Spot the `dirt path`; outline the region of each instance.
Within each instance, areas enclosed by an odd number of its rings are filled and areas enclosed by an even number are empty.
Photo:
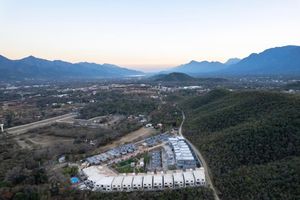
[[[130,133],[129,133],[122,137],[117,140],[116,140],[111,143],[101,147],[98,149],[97,149],[95,153],[100,153],[109,149],[111,149],[117,146],[119,146],[123,144],[136,141],[142,139],[151,135],[157,132],[156,131],[156,130],[152,128],[147,128],[143,127],[139,129]]]
[[[17,126],[10,128],[6,129],[8,135],[19,135],[25,133],[30,130],[41,127],[49,125],[58,122],[56,121],[60,121],[73,118],[77,115],[73,113],[69,113],[69,114],[64,115],[51,118],[35,122],[23,125]]]
[[[205,174],[206,180],[208,187],[212,189],[213,191],[214,199],[216,200],[220,200],[220,198],[219,198],[215,188],[213,184],[209,174],[209,170],[210,170],[204,158],[200,152],[188,139],[183,136],[182,131],[182,127],[184,123],[185,119],[185,115],[183,111],[182,112],[183,119],[179,129],[179,135],[185,138],[185,139],[190,146],[197,155],[199,157],[201,165],[204,167]]]

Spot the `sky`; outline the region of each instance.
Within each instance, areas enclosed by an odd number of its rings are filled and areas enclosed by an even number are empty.
[[[11,59],[19,59],[30,55],[51,60],[59,59],[71,62],[78,62],[85,61],[99,63],[109,63],[145,71],[155,71],[189,62],[193,60],[200,61],[204,60],[225,62],[229,58],[236,57],[243,58],[254,52],[258,53],[268,48],[287,45],[300,45],[300,0],[167,0],[38,0],[0,0],[0,54]]]

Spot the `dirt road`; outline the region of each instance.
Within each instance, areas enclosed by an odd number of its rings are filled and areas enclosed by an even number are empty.
[[[30,130],[41,127],[53,124],[60,121],[72,118],[73,118],[77,115],[74,113],[70,113],[68,114],[67,114],[51,118],[35,122],[23,125],[17,126],[10,128],[6,129],[7,134],[8,136],[15,135],[19,135],[25,133]]]
[[[98,149],[97,150],[95,153],[100,153],[109,149],[111,149],[117,146],[119,146],[123,144],[136,141],[142,139],[151,135],[155,133],[156,131],[156,130],[152,128],[147,128],[143,127],[139,129],[130,133],[129,133],[122,137],[117,140],[116,140],[111,143],[101,147]]]
[[[209,173],[209,168],[204,158],[198,149],[186,138],[184,136],[182,133],[182,127],[184,123],[185,119],[185,115],[183,111],[182,110],[182,115],[183,119],[179,128],[179,132],[178,132],[180,136],[184,137],[185,139],[192,149],[197,155],[200,160],[202,167],[204,167],[205,174],[206,180],[208,187],[210,187],[213,191],[214,199],[216,200],[220,200],[220,199],[217,194],[216,190],[211,180]]]

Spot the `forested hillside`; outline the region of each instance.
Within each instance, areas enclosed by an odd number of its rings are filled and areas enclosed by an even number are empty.
[[[187,118],[184,128],[184,134],[197,146],[204,156],[209,165],[215,186],[219,190],[221,199],[300,199],[300,193],[300,97],[298,96],[267,92],[230,92],[223,90],[215,90],[204,96],[191,98],[183,102],[182,106],[185,111]]]

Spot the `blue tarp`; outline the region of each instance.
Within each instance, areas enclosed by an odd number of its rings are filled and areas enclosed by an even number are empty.
[[[73,177],[70,179],[72,184],[80,183],[79,182],[79,178],[75,177]]]

